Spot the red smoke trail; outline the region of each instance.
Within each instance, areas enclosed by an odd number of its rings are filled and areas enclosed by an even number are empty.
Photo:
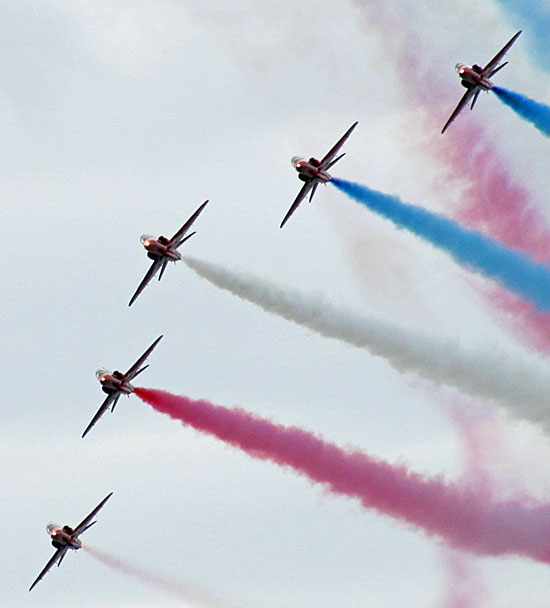
[[[421,39],[412,31],[410,24],[414,22],[406,12],[412,8],[396,8],[392,3],[360,0],[357,3],[363,13],[369,34],[377,34],[380,45],[384,50],[384,61],[392,59],[400,81],[406,84],[407,106],[416,111],[415,118],[419,128],[414,131],[412,145],[428,155],[441,171],[437,187],[460,193],[455,217],[463,223],[513,247],[530,253],[540,263],[550,262],[550,229],[544,216],[537,211],[526,188],[515,183],[494,145],[490,143],[485,130],[472,115],[460,116],[443,137],[439,132],[441,125],[435,123],[435,117],[445,120],[456,104],[460,87],[452,87],[453,75],[442,80],[441,65],[426,63],[434,54],[423,48]],[[544,352],[550,352],[550,314],[537,313],[534,308],[500,289],[495,289],[488,294],[489,301],[503,312],[501,319],[507,327],[512,327],[516,336]],[[422,143],[418,143],[418,133],[422,133]],[[441,109],[448,108],[448,115]]]
[[[86,552],[105,565],[126,575],[137,579],[143,583],[149,586],[160,589],[165,592],[180,598],[197,606],[208,608],[230,608],[229,604],[222,602],[211,597],[206,593],[193,586],[170,580],[150,572],[141,567],[116,557],[108,553],[91,547],[88,545],[82,547]]]
[[[231,409],[152,389],[136,388],[135,393],[156,410],[193,427],[198,430],[212,435],[256,458],[266,460],[290,468],[314,482],[326,485],[332,492],[359,499],[364,507],[373,508],[386,515],[394,517],[442,538],[451,545],[481,555],[521,555],[550,564],[550,505],[523,498],[499,502],[494,500],[488,488],[480,490],[446,483],[441,478],[429,478],[410,472],[404,466],[395,466],[375,459],[358,451],[345,450],[327,442],[311,433],[295,427],[287,427],[267,421],[239,409]]]

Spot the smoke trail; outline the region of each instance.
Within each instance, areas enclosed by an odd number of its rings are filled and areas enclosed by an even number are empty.
[[[469,230],[462,227],[456,222],[433,212],[402,202],[398,197],[384,194],[370,189],[366,186],[340,179],[334,178],[330,182],[349,196],[382,216],[391,220],[398,227],[406,228],[418,236],[447,252],[459,263],[497,281],[503,286],[513,291],[525,299],[532,301],[539,309],[550,310],[550,269],[535,262],[524,253],[508,249],[479,232]]]
[[[265,310],[310,329],[325,337],[337,339],[354,346],[366,349],[374,355],[383,357],[399,372],[413,372],[439,384],[446,384],[471,395],[495,400],[506,406],[516,416],[547,425],[550,421],[549,397],[550,393],[550,369],[541,357],[518,350],[513,354],[497,347],[469,349],[462,347],[457,340],[439,338],[374,318],[365,317],[335,306],[320,298],[282,289],[271,283],[248,274],[233,272],[221,266],[186,256],[184,262],[200,276],[217,286],[261,307]]]
[[[442,608],[483,608],[491,604],[487,587],[483,580],[478,564],[472,563],[472,557],[446,546],[442,552],[442,560],[445,570],[447,587],[439,604]]]
[[[206,608],[234,608],[234,606],[216,599],[210,596],[204,591],[199,589],[195,586],[190,584],[173,581],[152,573],[126,560],[123,560],[103,551],[91,547],[88,545],[82,547],[86,552],[105,565],[126,575],[137,579],[147,585],[158,589],[191,603],[196,606]]]
[[[476,403],[470,403],[468,399],[462,398],[447,400],[442,408],[448,411],[458,430],[465,470],[460,485],[471,488],[481,495],[489,487],[488,496],[495,496],[495,485],[488,471],[488,455],[492,452],[497,453],[499,421],[494,411],[480,410]],[[460,551],[444,546],[442,550],[442,561],[445,573],[446,585],[440,604],[441,608],[475,608],[490,605],[488,588],[483,579],[483,574],[475,560]]]
[[[550,106],[537,102],[523,95],[495,86],[491,89],[499,98],[501,101],[511,108],[522,118],[531,123],[541,132],[546,136],[550,136]]]
[[[481,494],[472,489],[445,483],[440,477],[428,478],[409,471],[403,466],[394,466],[357,451],[345,450],[297,427],[286,427],[255,416],[240,409],[230,409],[201,400],[195,400],[152,389],[136,388],[134,393],[156,410],[184,423],[199,431],[212,435],[258,459],[268,460],[281,466],[288,467],[316,483],[324,484],[332,492],[359,499],[364,507],[376,509],[381,513],[406,522],[430,534],[437,535],[453,546],[481,555],[521,555],[550,564],[550,505],[521,499],[497,502],[485,491]]]

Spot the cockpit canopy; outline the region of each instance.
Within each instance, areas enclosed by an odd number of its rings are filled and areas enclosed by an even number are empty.
[[[141,244],[145,246],[147,240],[154,240],[154,236],[145,234],[141,236],[140,239]]]
[[[291,160],[291,163],[294,168],[296,168],[298,163],[305,160],[303,158],[298,156],[294,156]]]
[[[464,72],[465,64],[461,63],[457,63],[455,66],[455,69],[457,73],[461,74]]]
[[[50,522],[46,527],[47,533],[51,535],[53,531],[54,531],[60,528],[61,527],[52,522]]]
[[[97,379],[99,380],[102,375],[108,374],[112,373],[108,370],[103,368],[99,368],[95,373]]]

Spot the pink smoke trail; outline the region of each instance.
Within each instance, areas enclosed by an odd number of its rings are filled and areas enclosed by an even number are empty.
[[[470,114],[462,118],[459,129],[454,124],[444,136],[439,135],[440,125],[434,125],[434,117],[445,118],[442,108],[448,108],[449,115],[456,104],[461,87],[450,88],[452,78],[444,83],[441,78],[441,65],[426,63],[434,54],[423,48],[421,40],[409,26],[414,20],[403,14],[404,9],[387,2],[357,1],[369,30],[369,35],[376,34],[386,60],[393,60],[399,80],[406,84],[407,104],[410,109],[416,110],[415,119],[419,124],[410,143],[432,159],[441,171],[436,186],[460,192],[457,211],[453,212],[456,218],[471,227],[484,232],[510,246],[531,253],[538,262],[550,262],[550,229],[546,220],[536,209],[526,188],[515,183],[506,168],[506,164],[488,138],[485,130]],[[515,335],[543,352],[550,352],[550,314],[537,313],[534,308],[500,289],[495,289],[488,293],[489,302],[502,311],[500,319]],[[423,134],[422,141],[418,142],[418,132]]]
[[[444,567],[446,572],[446,579],[447,587],[440,602],[441,608],[474,608],[487,606],[489,597],[488,591],[483,581],[478,568],[460,552],[455,551],[445,546],[442,554]]]
[[[204,591],[192,585],[178,582],[164,578],[130,562],[116,557],[108,553],[86,545],[82,547],[87,553],[105,565],[126,575],[137,579],[147,585],[161,590],[167,593],[198,606],[205,608],[233,608],[227,603],[221,601],[210,596]]]
[[[497,485],[489,471],[497,453],[502,454],[503,429],[495,411],[477,407],[476,403],[462,396],[445,401],[443,408],[449,415],[458,431],[464,470],[462,484],[482,493],[485,488],[490,488],[491,495],[497,495]],[[463,553],[445,545],[441,550],[446,585],[440,603],[441,608],[473,608],[487,605],[490,596],[489,591],[479,567],[471,556],[467,556]]]
[[[550,505],[525,498],[499,502],[494,500],[489,489],[478,490],[445,483],[441,478],[429,478],[409,471],[403,466],[391,465],[355,450],[345,450],[299,428],[280,425],[255,416],[240,409],[231,409],[153,389],[135,388],[135,394],[155,409],[200,431],[214,436],[258,459],[268,460],[282,466],[290,468],[314,482],[326,485],[332,492],[359,499],[364,507],[376,509],[382,514],[394,517],[442,538],[452,546],[481,555],[520,555],[550,564]]]

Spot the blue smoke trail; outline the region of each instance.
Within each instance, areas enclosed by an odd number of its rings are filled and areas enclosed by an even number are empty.
[[[540,131],[545,135],[550,136],[550,106],[532,100],[522,95],[499,87],[493,86],[492,90],[504,103],[510,107],[520,116],[531,123]]]
[[[398,197],[388,195],[372,190],[365,186],[332,177],[331,183],[358,202],[393,222],[399,228],[405,228],[437,247],[447,252],[460,264],[493,279],[525,300],[533,302],[538,310],[550,311],[550,268],[537,263],[524,253],[509,249],[479,232],[463,228],[456,222],[436,213],[402,202]]]

